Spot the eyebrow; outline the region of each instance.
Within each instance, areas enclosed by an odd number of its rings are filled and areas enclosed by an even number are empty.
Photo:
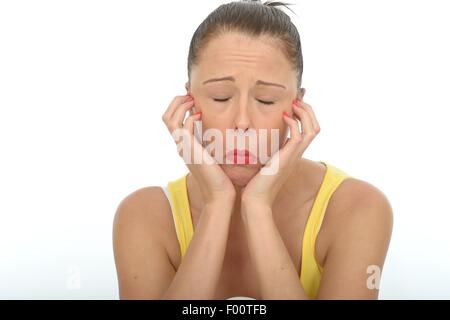
[[[230,81],[235,82],[235,78],[231,76],[227,76],[229,77],[218,78],[214,78],[204,81],[203,84],[206,84],[211,82],[226,81]],[[280,87],[284,89],[286,89],[286,87],[280,84],[274,83],[269,82],[261,80],[257,80],[255,84],[258,85],[263,85]]]

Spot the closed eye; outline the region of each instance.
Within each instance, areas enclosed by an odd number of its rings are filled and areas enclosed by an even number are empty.
[[[229,100],[230,99],[214,99],[214,101],[219,102],[225,102]]]
[[[267,101],[257,100],[259,102],[266,105],[271,105],[275,103],[271,101]],[[229,100],[229,98],[225,99],[214,99],[214,101],[219,102],[225,102]]]
[[[271,105],[275,103],[271,101],[267,101],[257,100],[260,102],[266,105]]]

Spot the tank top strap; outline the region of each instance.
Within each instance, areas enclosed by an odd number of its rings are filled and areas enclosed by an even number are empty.
[[[323,269],[316,260],[315,249],[316,240],[324,217],[329,200],[342,181],[352,176],[338,168],[325,161],[319,161],[326,166],[326,171],[320,187],[315,199],[306,224],[302,244],[302,257],[300,279],[305,290],[310,297],[311,298],[316,296],[320,284],[321,276]]]
[[[180,178],[174,181],[170,181],[167,185],[167,189],[169,194],[169,198],[171,205],[173,218],[180,247],[181,257],[183,257],[188,247],[189,243],[192,238],[194,232],[191,213],[190,211],[189,204],[186,181],[187,173]]]

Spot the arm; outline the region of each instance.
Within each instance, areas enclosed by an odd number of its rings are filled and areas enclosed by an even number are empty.
[[[358,192],[359,196],[357,201],[338,213],[340,218],[332,221],[337,224],[334,229],[338,232],[333,233],[333,240],[328,251],[317,299],[377,299],[380,278],[391,236],[393,223],[393,215],[391,206],[388,200],[381,191],[367,183],[359,181],[359,189],[363,192]]]
[[[333,241],[328,251],[317,299],[376,299],[378,296],[380,277],[390,240],[393,222],[392,208],[383,193],[368,183],[358,182],[359,187],[358,200],[349,207],[343,208],[339,214],[339,218],[334,221],[337,225],[333,227],[336,231],[333,235]],[[243,213],[243,217],[248,237],[252,260],[255,266],[259,281],[263,299],[308,299],[298,278],[296,270],[272,218],[272,213],[270,208],[251,206],[247,205]]]
[[[119,282],[120,299],[212,299],[215,291],[220,274],[225,251],[228,234],[228,228],[231,216],[231,208],[220,203],[205,206],[188,249],[177,271],[174,268],[170,261],[164,242],[164,236],[167,229],[154,221],[161,221],[160,212],[166,213],[167,209],[162,205],[164,196],[159,188],[153,188],[152,192],[145,195],[146,201],[152,205],[145,207],[138,196],[133,195],[126,198],[119,206],[115,217],[113,233],[115,259]]]
[[[252,263],[255,267],[262,299],[299,299],[304,300],[308,298],[300,282],[296,269],[280,235],[273,219],[271,207],[248,205],[243,204],[242,214],[248,241]]]
[[[196,230],[178,270],[163,298],[168,299],[213,299],[221,272],[225,254],[232,209],[222,204],[218,203],[205,206],[201,214]]]

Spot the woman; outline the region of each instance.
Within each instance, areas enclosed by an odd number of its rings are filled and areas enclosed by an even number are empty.
[[[305,91],[301,86],[303,64],[299,34],[288,15],[276,7],[279,3],[268,3],[241,1],[222,5],[210,14],[197,29],[191,41],[188,62],[187,95],[175,97],[163,115],[163,121],[173,136],[182,129],[185,144],[180,148],[189,170],[188,174],[168,184],[167,188],[153,187],[139,189],[124,199],[118,207],[114,223],[114,250],[121,299],[224,299],[232,297],[246,297],[259,299],[377,299],[379,282],[392,231],[392,209],[385,195],[371,184],[355,178],[326,162],[309,160],[301,156],[321,129],[311,106],[303,101]],[[244,134],[254,129],[261,138],[261,129],[278,131],[278,137],[267,135],[267,139],[258,140],[258,149],[270,147],[269,161],[251,151],[248,146],[250,135]],[[212,150],[208,149],[194,123],[201,124],[202,130],[216,129],[216,142],[225,142]],[[233,134],[231,148],[224,139],[230,129]],[[201,161],[187,161],[187,154],[201,156]],[[244,136],[245,148],[236,147],[236,141]]]

